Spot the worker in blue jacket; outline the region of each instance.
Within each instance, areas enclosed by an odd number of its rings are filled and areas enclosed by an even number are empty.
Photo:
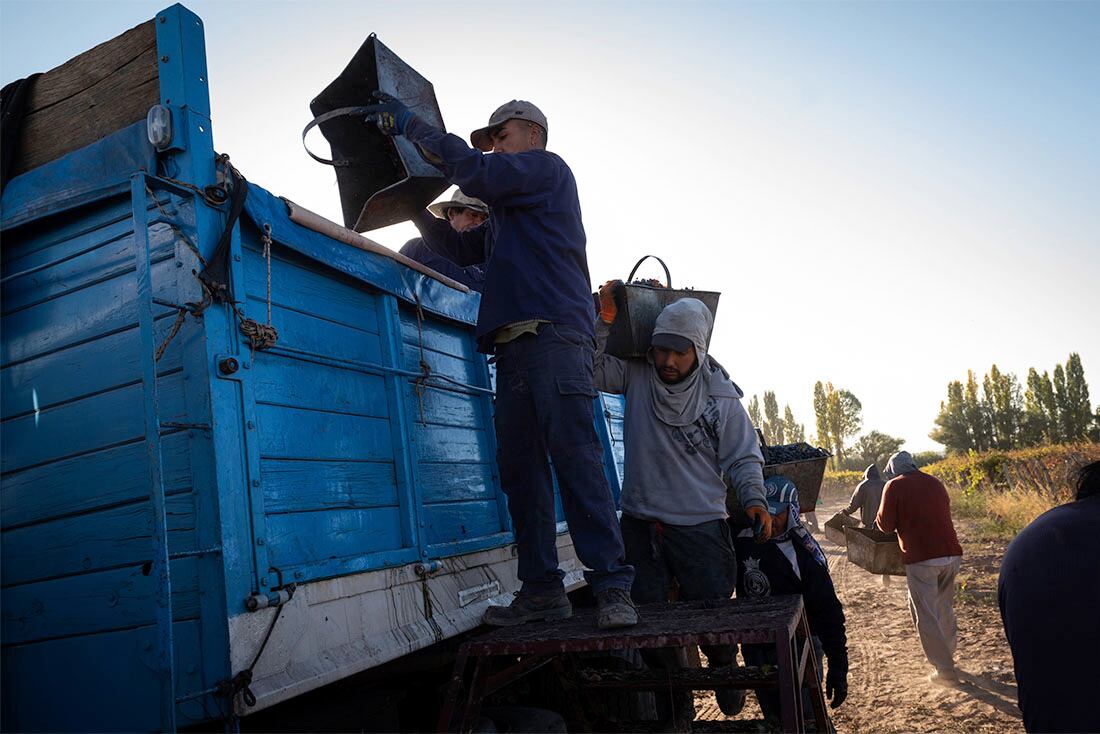
[[[790,478],[774,476],[765,480],[765,496],[772,519],[772,537],[766,544],[755,543],[752,529],[742,530],[734,539],[738,568],[737,579],[737,598],[760,598],[772,595],[799,594],[803,599],[820,677],[823,653],[828,661],[828,673],[825,677],[825,692],[832,708],[840,707],[847,695],[848,660],[844,611],[833,586],[825,556],[817,542],[800,522],[797,490]],[[777,660],[774,644],[744,644],[741,651],[747,665],[775,665]],[[779,693],[774,690],[757,690],[756,695],[765,717],[779,717]],[[808,695],[803,693],[803,706],[807,722],[814,717]]]
[[[483,617],[487,624],[504,625],[569,617],[572,612],[557,559],[555,508],[550,460],[554,466],[574,547],[597,598],[597,626],[604,629],[634,625],[639,620],[629,592],[635,572],[627,563],[613,499],[603,468],[602,448],[595,431],[593,414],[594,312],[577,187],[571,170],[559,156],[546,150],[548,124],[545,115],[531,102],[513,100],[494,111],[487,126],[471,133],[472,146],[416,117],[403,103],[380,93],[381,102],[370,115],[385,134],[403,135],[418,146],[423,156],[464,192],[483,201],[491,207],[488,222],[460,233],[425,211],[413,218],[427,245],[460,265],[484,263],[485,276],[476,333],[479,350],[493,356],[497,367],[496,427],[501,485],[506,493],[518,550],[518,574],[523,586],[509,606],[490,606]]]

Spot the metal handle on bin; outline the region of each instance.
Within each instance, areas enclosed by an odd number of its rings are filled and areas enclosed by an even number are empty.
[[[632,282],[635,274],[642,263],[648,258],[652,258],[658,261],[664,270],[666,277],[666,288],[672,289],[670,272],[666,264],[660,257],[653,255],[645,255],[635,265],[631,271],[626,281],[628,284]]]
[[[349,165],[346,160],[331,160],[320,157],[311,151],[306,143],[306,136],[312,128],[331,119],[342,116],[364,116],[376,110],[376,104],[366,106],[354,106],[335,109],[318,116],[305,126],[302,132],[302,140],[305,151],[311,158],[320,163],[336,167]]]

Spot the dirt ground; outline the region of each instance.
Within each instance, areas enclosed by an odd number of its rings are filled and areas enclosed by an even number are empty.
[[[958,619],[959,638],[956,658],[962,681],[958,688],[945,688],[924,679],[932,671],[924,656],[908,610],[905,577],[894,577],[886,588],[879,578],[848,562],[845,549],[816,534],[829,561],[831,574],[846,615],[850,665],[848,698],[840,708],[830,712],[838,732],[986,732],[999,734],[1023,731],[1016,695],[1010,651],[1005,640],[996,601],[997,574],[1005,543],[978,542],[975,530],[957,518],[956,526],[965,553],[958,578],[955,609]],[[696,698],[697,720],[724,720],[710,693],[697,693]],[[822,524],[842,506],[840,497],[818,506],[818,521]],[[759,711],[751,692],[745,709],[737,718],[759,718]]]

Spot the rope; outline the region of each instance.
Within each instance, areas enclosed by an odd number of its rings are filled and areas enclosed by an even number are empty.
[[[250,708],[255,706],[257,699],[250,687],[253,677],[254,668],[258,663],[287,604],[279,604],[259,648],[250,665],[245,669],[240,671],[229,679],[221,681],[217,686],[217,694],[230,699],[230,718],[235,720],[235,712],[232,706],[232,701],[239,692],[245,704]],[[285,588],[292,599],[297,584],[291,584]]]
[[[233,303],[233,308],[240,322],[239,331],[248,339],[253,355],[256,350],[265,350],[275,345],[278,340],[278,331],[272,324],[272,229],[269,223],[264,223],[262,239],[263,247],[263,256],[266,262],[266,304],[267,324],[261,324],[253,319],[246,318],[241,310]]]

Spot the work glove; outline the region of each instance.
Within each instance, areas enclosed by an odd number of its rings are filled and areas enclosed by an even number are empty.
[[[848,694],[847,669],[839,666],[834,666],[830,660],[825,683],[825,696],[830,702],[830,708],[835,709],[839,707],[845,700]]]
[[[372,94],[380,103],[371,106],[371,110],[367,115],[367,119],[375,123],[381,132],[388,136],[403,135],[408,123],[414,116],[410,109],[399,100],[388,94],[380,91],[376,91]]]
[[[623,286],[623,281],[619,280],[609,280],[600,287],[599,292],[600,311],[599,314],[602,321],[607,324],[613,323],[617,315],[617,306],[615,298],[615,293],[617,289]]]
[[[771,537],[772,523],[772,517],[766,507],[752,506],[745,509],[745,512],[753,523],[754,533],[754,538],[757,543],[764,543]]]

